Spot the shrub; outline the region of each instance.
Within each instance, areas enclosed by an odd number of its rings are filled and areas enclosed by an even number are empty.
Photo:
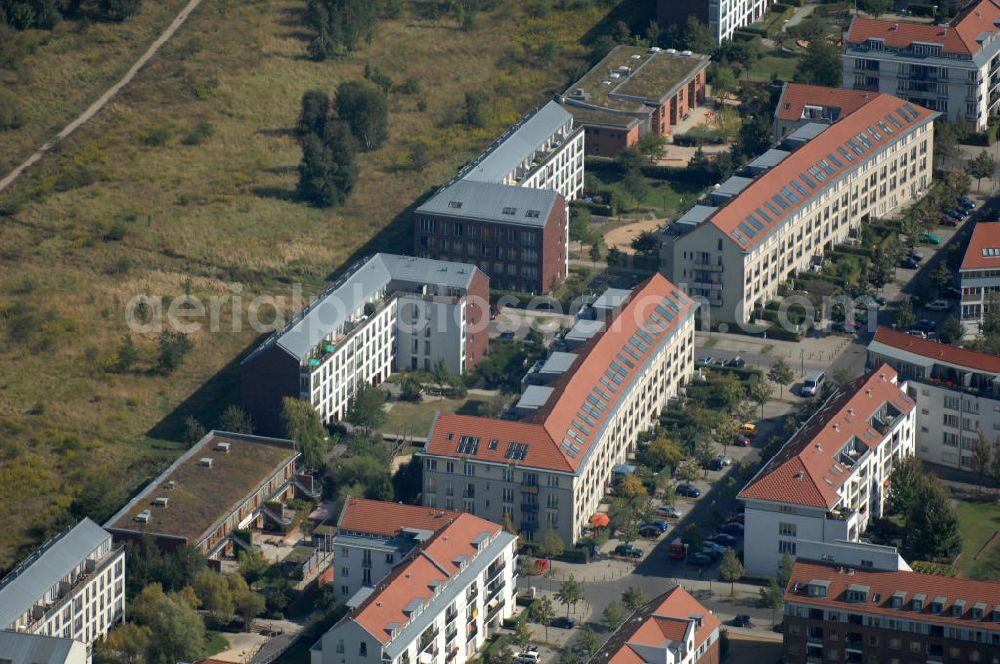
[[[0,131],[5,131],[18,128],[24,123],[24,116],[20,108],[19,102],[16,96],[9,91],[0,89]]]
[[[577,547],[578,548],[564,550],[563,553],[556,557],[556,559],[564,562],[586,564],[590,562],[590,553],[589,548]]]
[[[934,5],[926,4],[909,4],[908,8],[912,15],[917,16],[930,17],[934,17],[936,13],[936,8]]]
[[[185,145],[196,145],[202,143],[214,134],[214,128],[211,123],[204,121],[194,126],[190,131],[180,142]]]

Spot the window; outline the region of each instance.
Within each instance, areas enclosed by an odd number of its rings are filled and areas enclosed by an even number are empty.
[[[797,532],[796,524],[780,522],[779,525],[779,535],[783,536],[792,537],[796,537],[796,530]]]
[[[796,555],[796,543],[789,541],[779,540],[778,545],[778,550],[780,554],[788,553],[791,555]]]
[[[363,641],[359,644],[359,657],[367,657],[367,643]]]

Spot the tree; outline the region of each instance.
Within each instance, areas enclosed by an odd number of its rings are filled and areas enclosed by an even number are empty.
[[[184,441],[190,445],[192,445],[200,440],[205,436],[206,432],[205,428],[193,415],[188,415],[184,421]]]
[[[741,381],[733,373],[721,373],[712,383],[712,389],[713,395],[721,404],[724,409],[731,412],[734,407],[740,402],[746,398],[746,391]]]
[[[542,536],[542,539],[539,548],[539,553],[548,558],[556,557],[562,554],[565,550],[565,543],[555,530],[552,528],[551,524],[547,524]]]
[[[712,83],[712,90],[715,97],[721,101],[724,101],[726,97],[737,89],[737,80],[733,73],[731,68],[714,63]]]
[[[838,367],[831,372],[831,381],[836,387],[840,387],[851,381],[852,379],[856,377],[856,372],[848,367]]]
[[[99,5],[99,9],[101,16],[108,20],[121,22],[136,15],[141,7],[141,0],[100,0]]]
[[[125,335],[116,353],[116,358],[114,366],[114,371],[121,373],[129,371],[135,364],[138,360],[138,353],[131,336]]]
[[[580,643],[587,656],[590,657],[597,653],[600,648],[600,639],[594,631],[588,624],[583,627],[580,631]]]
[[[298,192],[303,199],[317,207],[330,207],[343,204],[351,192],[358,176],[358,167],[356,161],[357,144],[347,126],[341,122],[329,122],[325,137],[308,134],[301,139],[303,156],[298,168],[299,175]]]
[[[636,144],[636,150],[651,162],[655,162],[663,157],[667,144],[667,140],[661,133],[651,131],[641,135]]]
[[[966,172],[972,177],[977,179],[977,193],[980,189],[982,178],[992,177],[996,170],[996,161],[986,152],[984,151],[979,153],[976,157],[968,162],[965,168]]]
[[[934,560],[950,558],[961,549],[958,519],[945,489],[939,480],[933,475],[921,477],[914,502],[906,516],[906,547],[912,556],[921,560]]]
[[[629,499],[648,494],[641,479],[634,474],[630,474],[623,477],[618,483],[616,490],[619,495]]]
[[[132,622],[124,622],[109,632],[106,638],[95,642],[93,658],[94,662],[102,662],[118,664],[141,664],[144,660],[144,656],[149,644],[151,634],[149,628]]]
[[[434,382],[438,385],[439,390],[443,390],[449,383],[451,379],[451,375],[443,358],[439,358],[434,366],[432,374]]]
[[[701,474],[701,469],[697,460],[691,457],[687,457],[678,463],[675,473],[677,477],[689,483],[696,481]]]
[[[779,565],[776,580],[779,586],[782,590],[787,587],[790,580],[794,561],[791,555],[788,551],[785,551],[782,557],[782,561]]]
[[[686,49],[699,53],[709,54],[715,51],[715,40],[708,28],[705,24],[698,20],[694,14],[689,14],[681,32],[680,39],[680,46]]]
[[[688,546],[689,550],[696,550],[700,548],[703,542],[703,535],[700,527],[696,524],[692,523],[687,526],[684,531],[681,538],[684,543]]]
[[[218,430],[235,433],[252,434],[254,430],[253,422],[250,416],[241,406],[234,404],[229,404],[220,417],[218,425]]]
[[[765,152],[771,147],[773,134],[769,115],[757,114],[744,115],[734,150],[742,161],[751,159]]]
[[[168,663],[180,661],[192,661],[200,656],[205,637],[205,626],[201,617],[185,600],[175,593],[171,593],[160,605],[157,611],[148,624],[151,637],[146,661]]]
[[[307,0],[305,22],[316,32],[316,36],[306,49],[313,60],[321,61],[355,48],[359,39],[369,37],[374,29],[381,3],[364,0]]]
[[[360,383],[350,402],[349,410],[346,417],[347,421],[363,430],[367,437],[372,430],[378,430],[385,423],[387,416],[383,408],[386,397],[386,393],[367,383]]]
[[[941,261],[936,269],[931,274],[931,281],[934,287],[939,290],[946,287],[952,283],[953,274],[949,269],[946,261]]]
[[[567,579],[562,582],[555,597],[562,604],[566,607],[568,618],[570,607],[572,607],[574,612],[576,603],[583,599],[583,585],[576,581],[574,575],[570,575]]]
[[[794,80],[797,82],[832,87],[839,87],[842,81],[842,70],[841,57],[838,49],[825,39],[816,39],[809,43],[804,56],[795,71]]]
[[[617,602],[612,602],[604,609],[600,623],[604,628],[611,632],[616,631],[624,622],[627,616],[624,615],[621,605]]]
[[[308,401],[290,397],[283,397],[281,417],[283,435],[294,442],[296,448],[302,455],[302,467],[311,470],[322,468],[326,454],[329,448],[329,441],[324,428],[317,412]]]
[[[773,396],[773,388],[770,383],[762,379],[757,379],[750,383],[748,395],[752,401],[760,406],[761,410],[761,418],[764,418],[764,406]]]
[[[640,588],[631,586],[622,593],[622,603],[631,614],[640,608],[645,603],[646,599],[643,592]]]
[[[909,299],[903,299],[900,304],[896,313],[894,321],[896,329],[903,330],[907,329],[915,323],[916,319],[912,309],[912,305]]]
[[[0,132],[15,129],[19,127],[24,123],[25,117],[21,109],[19,100],[13,93],[7,90],[0,89]],[[5,36],[0,33],[0,37]]]
[[[641,446],[637,453],[637,461],[643,465],[648,467],[655,473],[667,467],[673,468],[683,456],[680,446],[665,435],[661,434],[645,445]]]
[[[408,504],[419,504],[419,500],[422,489],[422,475],[423,463],[421,458],[414,456],[406,463],[401,465],[392,477],[393,492],[395,500]]]
[[[780,386],[780,398],[783,398],[783,391],[784,387],[792,383],[795,376],[794,371],[784,359],[780,357],[770,368],[767,373],[767,378]]]
[[[380,148],[388,136],[388,109],[386,97],[376,85],[366,81],[346,81],[338,86],[334,102],[337,113],[349,126],[352,134],[364,151],[371,151]]]
[[[922,463],[916,456],[908,456],[895,463],[891,471],[887,507],[891,513],[905,516],[909,513],[916,500],[917,491],[923,474]]]
[[[964,334],[964,329],[962,324],[955,316],[949,316],[943,321],[939,331],[939,339],[944,343],[949,344],[953,344],[961,341]]]
[[[771,609],[771,618],[772,626],[775,622],[775,611],[781,609],[783,605],[783,589],[774,577],[769,579],[768,587],[759,589],[762,606]]]
[[[205,570],[197,574],[192,585],[201,606],[218,625],[226,625],[233,620],[234,606],[233,597],[228,584],[226,578],[215,572],[209,570]]]
[[[170,373],[181,365],[184,357],[193,349],[193,344],[185,333],[168,330],[163,330],[158,339],[158,358],[157,363],[160,370],[164,373]]]
[[[482,128],[486,127],[488,121],[487,116],[487,109],[490,99],[488,93],[481,91],[469,91],[465,93],[464,120],[465,124],[474,128]]]
[[[734,548],[727,548],[720,564],[720,576],[723,580],[731,582],[731,595],[735,593],[735,581],[741,579],[744,575],[745,571],[743,566],[737,557]]]
[[[517,645],[522,648],[528,644],[531,640],[531,634],[527,620],[516,620],[515,631],[513,637],[513,642]]]
[[[240,575],[250,583],[262,578],[269,565],[267,561],[258,549],[254,548],[250,550],[240,550],[237,557]]]
[[[263,596],[251,590],[242,576],[237,573],[227,576],[230,592],[232,596],[234,613],[239,617],[246,631],[250,630],[256,617],[263,613],[265,606],[265,602]]]
[[[324,91],[313,89],[305,92],[302,97],[300,114],[296,126],[296,134],[300,139],[310,134],[322,138],[326,135],[326,130],[330,112],[330,102],[329,97]]]
[[[531,610],[533,614],[534,620],[543,626],[545,630],[545,640],[548,641],[548,628],[555,616],[551,600],[548,596],[541,596],[532,606]]]
[[[993,449],[984,432],[980,430],[977,433],[977,439],[972,450],[972,468],[979,478],[979,484],[976,491],[981,491],[981,490],[990,471],[990,466]]]
[[[881,15],[886,13],[890,10],[892,5],[891,0],[859,0],[858,7],[875,18],[877,19]]]
[[[502,633],[497,639],[495,644],[483,658],[483,664],[506,664],[512,661],[514,655],[510,647],[510,636]]]

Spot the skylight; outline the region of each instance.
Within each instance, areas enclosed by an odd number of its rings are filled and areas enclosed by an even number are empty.
[[[526,456],[528,448],[527,444],[515,442],[510,442],[505,453],[505,458],[516,461],[519,460],[523,460]]]
[[[838,168],[843,168],[844,164],[831,152],[828,156],[829,160]]]
[[[746,222],[740,222],[738,226],[741,231],[749,237],[754,237],[757,232],[750,228]]]
[[[456,450],[458,454],[464,454],[475,455],[478,453],[478,449],[480,442],[480,437],[467,436],[463,435],[460,439]]]
[[[772,220],[770,216],[760,208],[757,208],[756,211],[757,213],[765,222],[770,223]]]

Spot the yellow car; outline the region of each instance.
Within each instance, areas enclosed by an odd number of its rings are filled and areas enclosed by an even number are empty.
[[[753,437],[755,435],[757,426],[753,423],[743,423],[738,430],[739,434],[749,437]]]

